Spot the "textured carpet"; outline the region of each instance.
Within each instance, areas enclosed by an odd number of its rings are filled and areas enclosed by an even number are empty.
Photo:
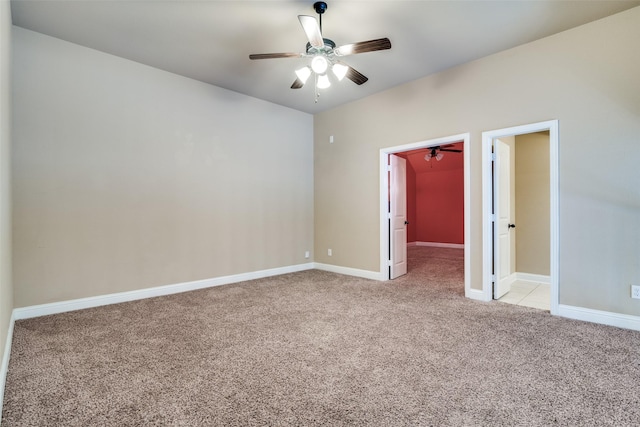
[[[2,426],[113,426],[177,425],[188,426],[318,425],[547,426],[637,426],[640,422],[640,333],[549,316],[547,312],[497,302],[483,303],[463,298],[463,262],[461,249],[410,248],[409,275],[384,283],[314,270],[203,290],[16,322],[2,416]]]

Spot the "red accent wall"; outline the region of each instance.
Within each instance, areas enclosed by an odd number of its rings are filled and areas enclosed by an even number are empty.
[[[415,220],[409,222],[415,224],[415,236],[413,240],[407,239],[411,241],[464,244],[464,182],[462,169],[456,169],[415,174],[414,189],[409,183],[410,178],[407,174],[407,201],[413,199],[415,204]],[[410,205],[407,210],[411,210]],[[414,194],[410,195],[413,190]]]
[[[407,207],[407,220],[409,223],[407,226],[407,243],[415,242],[417,238],[417,226],[416,203],[416,183],[417,183],[415,171],[409,161],[407,161],[406,176]]]

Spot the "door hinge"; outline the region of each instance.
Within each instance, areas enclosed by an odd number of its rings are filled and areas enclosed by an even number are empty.
[[[490,161],[492,162],[496,161],[496,153],[491,153]]]
[[[388,212],[387,215],[387,219],[391,219],[392,217],[390,212]]]
[[[392,261],[390,260],[388,260],[388,264],[387,264],[390,268],[392,265]]]
[[[491,214],[490,217],[491,222],[495,222],[496,220],[496,216],[495,214]]]
[[[392,166],[391,165],[387,165],[386,169],[388,173],[389,172],[392,170]]]
[[[495,284],[496,280],[496,276],[494,273],[491,277],[492,282],[494,282]]]

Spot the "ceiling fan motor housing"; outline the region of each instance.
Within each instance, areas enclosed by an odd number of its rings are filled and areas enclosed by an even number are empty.
[[[314,47],[308,42],[306,45],[306,50],[307,54],[314,54],[323,51],[329,51],[335,48],[336,46],[335,42],[327,38],[323,38],[324,46],[323,48],[318,48]]]

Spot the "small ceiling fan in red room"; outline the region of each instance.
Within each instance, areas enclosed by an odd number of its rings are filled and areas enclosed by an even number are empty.
[[[428,163],[434,157],[438,162],[445,156],[440,152],[449,152],[462,153],[462,150],[455,148],[455,146],[451,144],[446,145],[430,147],[428,153],[423,157]]]
[[[389,38],[382,38],[338,46],[333,40],[322,37],[322,16],[327,9],[327,4],[323,2],[316,2],[313,6],[319,17],[318,21],[313,16],[301,15],[297,16],[308,39],[305,52],[301,53],[273,53],[253,54],[249,55],[250,60],[285,58],[310,58],[309,64],[295,71],[297,77],[291,86],[292,90],[302,88],[310,77],[314,77],[316,91],[316,103],[318,100],[317,89],[324,89],[330,87],[329,70],[340,81],[345,77],[360,86],[369,79],[353,68],[341,61],[341,57],[368,52],[391,49],[391,44]]]

